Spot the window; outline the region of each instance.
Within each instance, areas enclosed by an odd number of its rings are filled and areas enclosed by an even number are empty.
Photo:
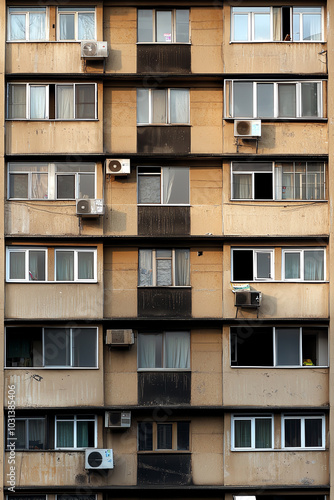
[[[261,42],[276,41],[320,41],[324,39],[323,30],[323,20],[322,7],[301,7],[233,7],[231,10],[231,40],[240,42],[255,41]]]
[[[24,281],[28,282],[35,281],[47,281],[47,251],[45,248],[37,247],[28,248],[22,247],[11,247],[7,249],[7,281],[15,281],[20,282]]]
[[[180,331],[172,331],[174,332],[151,333],[138,333],[138,369],[162,369],[166,370],[185,369],[190,369],[190,332]]]
[[[318,81],[305,81],[301,82],[285,81],[279,82],[259,81],[255,82],[244,80],[230,80],[225,82],[225,118],[254,118],[269,119],[278,118],[282,119],[301,118],[314,119],[323,117],[322,94],[322,82]]]
[[[56,500],[96,500],[96,495],[94,494],[74,494],[76,495],[68,494],[63,494],[61,495],[57,494],[56,496]],[[322,499],[320,500],[324,500],[326,499]]]
[[[189,43],[189,9],[175,9],[171,10],[149,9],[138,9],[138,42],[176,43]]]
[[[232,281],[265,281],[274,279],[274,251],[267,249],[232,249]]]
[[[137,89],[137,124],[189,124],[190,120],[189,115],[189,89]]]
[[[98,340],[97,329],[88,327],[82,328],[60,328],[22,327],[8,327],[6,330],[6,367],[39,367],[52,368],[56,367],[77,368],[94,368],[98,367],[98,362],[97,355],[98,349],[97,345]]]
[[[138,422],[138,451],[189,451],[189,431],[190,423],[186,421],[170,422],[159,423],[155,422],[146,422]]]
[[[232,199],[263,200],[325,200],[325,164],[320,162],[232,162]]]
[[[72,281],[81,282],[79,281],[88,282],[95,282],[97,274],[97,265],[96,261],[97,257],[97,253],[96,249],[88,248],[76,249],[64,248],[55,250],[55,281]]]
[[[42,450],[46,448],[46,439],[45,434],[46,430],[45,419],[44,417],[38,418],[33,417],[29,418],[23,418],[15,417],[15,448],[18,450]],[[7,439],[12,439],[9,435]]]
[[[231,335],[231,366],[274,367],[310,367],[320,366],[324,367],[328,366],[328,330],[324,327],[254,327],[246,326],[244,327],[232,327],[230,331]]]
[[[46,7],[37,6],[35,7],[9,7],[8,12],[8,40],[13,41],[43,41],[48,40],[47,31],[47,20]]]
[[[138,167],[138,204],[176,205],[189,204],[189,167]]]
[[[7,119],[32,120],[47,120],[51,119],[62,120],[74,120],[97,119],[97,89],[96,84],[27,84],[9,83],[7,89]]]
[[[96,30],[95,7],[58,7],[58,40],[63,41],[92,40],[96,40]]]
[[[253,416],[232,415],[232,431],[231,435],[232,443],[232,450],[273,449],[274,437],[273,433],[274,429],[273,422],[273,415]]]
[[[323,415],[297,416],[291,415],[282,415],[282,448],[289,449],[312,449],[325,448],[325,416]]]
[[[304,281],[323,281],[325,278],[325,250],[321,248],[307,249],[283,249],[283,280]]]
[[[51,200],[60,199],[77,199],[86,198],[95,199],[95,187],[96,167],[96,163],[8,163],[8,199],[47,199]]]
[[[16,495],[8,495],[6,496],[6,500],[47,500],[47,496],[46,495],[28,494],[29,495],[23,494],[20,494]]]
[[[56,449],[72,449],[93,448],[97,446],[97,418],[93,415],[62,415],[56,416],[55,427],[55,437]]]
[[[190,286],[190,254],[188,249],[158,249],[154,250],[148,249],[139,249],[139,286]]]

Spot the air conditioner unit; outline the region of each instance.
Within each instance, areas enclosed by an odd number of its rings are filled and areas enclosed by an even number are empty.
[[[105,165],[106,169],[106,174],[117,175],[123,175],[130,174],[131,172],[130,163],[130,159],[106,159]]]
[[[76,202],[76,215],[84,217],[96,217],[100,216],[104,214],[104,204],[103,199],[78,199]]]
[[[109,411],[105,412],[105,427],[110,428],[120,429],[129,428],[131,427],[131,411]]]
[[[107,43],[106,41],[100,42],[102,41],[82,41],[81,44],[81,58],[94,59],[96,60],[101,59],[108,57],[108,50]]]
[[[262,298],[262,293],[258,291],[239,291],[235,292],[235,305],[236,307],[247,308],[256,308],[260,307]]]
[[[85,469],[114,469],[113,456],[113,449],[103,449],[87,448],[85,451]]]
[[[106,344],[112,346],[129,346],[134,344],[134,334],[132,330],[130,329],[109,329],[111,330],[106,330]]]
[[[234,123],[234,137],[250,138],[254,138],[261,137],[261,120],[235,120]]]

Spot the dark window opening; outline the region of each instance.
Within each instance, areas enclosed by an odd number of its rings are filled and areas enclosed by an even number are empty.
[[[255,177],[254,181],[254,187],[255,191],[254,196],[255,199],[273,199],[272,178],[272,174],[270,173],[255,173],[254,176]]]
[[[231,328],[231,366],[273,366],[273,335],[272,328],[270,327],[258,329],[250,327],[241,327],[239,328]]]
[[[238,281],[238,280],[251,281],[253,280],[253,250],[233,250],[233,280]]]

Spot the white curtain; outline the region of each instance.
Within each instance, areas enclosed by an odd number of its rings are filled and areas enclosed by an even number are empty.
[[[95,14],[93,13],[79,13],[78,16],[78,36],[79,40],[94,40],[95,38]]]
[[[29,18],[29,39],[32,40],[44,40],[46,39],[45,32],[45,13],[30,13]]]
[[[175,249],[175,286],[190,286],[190,261],[189,250],[179,249]]]
[[[90,279],[94,279],[94,252],[78,252],[78,279],[84,279],[82,280]]]
[[[285,279],[300,279],[301,275],[300,274],[300,253],[298,252],[292,253],[294,252],[285,252]]]
[[[10,279],[25,279],[25,252],[23,251],[21,252],[10,252]]]
[[[190,368],[190,336],[189,332],[166,332],[165,339],[165,349],[166,355],[165,364],[166,368],[185,369]]]
[[[141,249],[139,252],[139,286],[153,286],[153,280],[152,257],[152,250],[148,249]]]
[[[163,203],[167,205],[170,201],[171,195],[174,185],[176,169],[171,167],[165,167],[167,168],[163,168]]]
[[[170,89],[170,123],[189,123],[189,89]]]
[[[162,334],[139,334],[138,351],[138,368],[158,368],[162,367],[162,361],[161,357],[162,349]]]
[[[31,250],[29,252],[29,280],[45,280],[45,252],[36,250],[37,251]]]
[[[25,40],[26,38],[26,15],[24,14],[11,14],[10,17],[10,39],[13,40]]]
[[[47,117],[46,110],[46,86],[30,86],[30,119],[44,119]]]
[[[48,197],[48,174],[35,173],[31,173],[31,198],[40,199],[47,199]]]
[[[277,7],[273,7],[273,40],[276,41],[280,41],[282,37],[281,34],[281,8]]]
[[[73,251],[56,251],[56,281],[74,281],[74,255]]]
[[[57,89],[57,118],[64,119],[74,119],[74,92],[73,85],[61,86],[60,85],[56,87]]]
[[[320,251],[304,251],[304,280],[324,280],[324,253],[321,249]]]
[[[303,28],[303,40],[321,40],[321,14],[313,13],[315,14],[303,14],[302,18]]]
[[[252,175],[250,174],[237,174],[239,175],[234,174],[233,177],[233,198],[236,199],[251,199],[252,197]]]

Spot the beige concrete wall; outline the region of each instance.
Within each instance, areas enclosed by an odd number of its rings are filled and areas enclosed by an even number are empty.
[[[222,153],[223,149],[222,138],[223,140],[222,127],[223,105],[223,90],[211,88],[192,88],[190,91],[190,113],[191,135],[191,153],[206,153],[210,154],[217,153]]]
[[[131,428],[125,431],[116,432],[111,429],[106,429],[105,439],[108,448],[112,448],[114,455],[114,469],[112,474],[111,482],[109,479],[109,484],[116,485],[136,485],[137,481],[137,421],[133,418]]]
[[[223,266],[222,250],[219,248],[205,247],[205,245],[190,249],[190,281],[192,289],[192,316],[198,318],[202,317],[206,318],[210,317],[217,318],[222,317],[222,278]],[[198,255],[198,252],[202,253],[202,255]]]
[[[104,357],[105,406],[134,405],[138,404],[137,377],[137,337],[133,346],[129,348],[105,348]],[[112,441],[114,439],[112,435]]]
[[[191,235],[204,235],[208,233],[215,235],[222,235],[222,169],[218,168],[210,168],[204,167],[202,168],[190,168],[190,199]]]
[[[136,110],[136,89],[118,88],[110,88],[106,86],[104,88],[104,150],[113,158],[117,157],[117,153],[136,153],[137,149],[137,133]]]
[[[137,9],[132,7],[111,7],[105,6],[104,11],[104,39],[108,42],[109,52],[109,56],[107,60],[105,69],[107,73],[136,73],[137,70],[136,65],[137,49],[136,45],[137,39]]]
[[[105,183],[105,195],[106,211],[103,219],[104,225],[104,234],[121,235],[137,235],[137,192],[136,171],[133,167],[131,175],[118,177],[119,176],[106,176]]]
[[[222,41],[223,41],[223,11],[220,4],[215,8],[201,8],[191,7],[190,12],[191,44],[191,67],[192,73],[221,73],[224,71],[223,66]]]
[[[206,418],[193,418],[191,421],[191,438],[192,460],[192,473],[194,485],[224,485],[224,441],[223,443],[224,428],[223,419],[219,417],[214,417]]]

